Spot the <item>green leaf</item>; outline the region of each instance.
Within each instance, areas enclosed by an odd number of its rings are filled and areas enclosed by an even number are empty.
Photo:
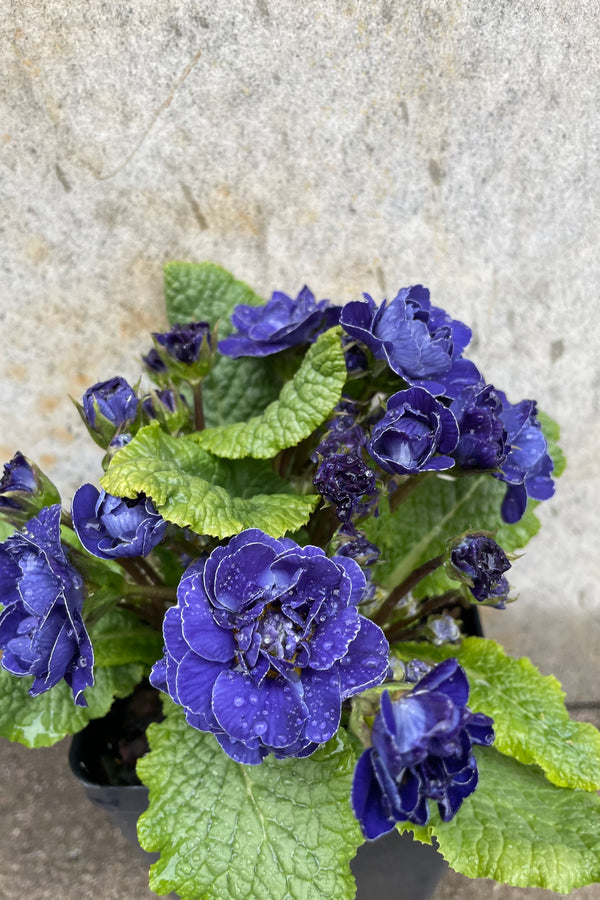
[[[131,663],[142,663],[150,667],[162,656],[163,640],[162,635],[143,622],[132,612],[122,609],[114,609],[103,616],[89,631],[94,650],[95,666],[110,667]]]
[[[284,385],[278,400],[270,404],[263,414],[246,421],[204,430],[196,436],[201,446],[221,457],[232,458],[252,457],[265,459],[272,458],[281,450],[294,446],[307,437],[326,419],[339,400],[346,378],[346,368],[340,338],[340,329],[336,327],[322,334],[309,349],[296,375]]]
[[[16,529],[14,525],[0,519],[0,542],[5,540],[14,533]]]
[[[84,708],[75,706],[71,690],[64,680],[48,691],[33,698],[27,692],[33,681],[33,677],[17,677],[0,668],[0,736],[33,748],[49,746],[61,740],[67,735],[80,731],[92,719],[105,715],[111,707],[114,697],[126,697],[142,678],[144,670],[141,665],[132,664],[105,668],[95,668],[95,685],[84,692],[89,706]]]
[[[560,477],[564,471],[566,464],[566,458],[558,443],[560,436],[560,426],[543,411],[538,410],[537,416],[540,422],[545,437],[548,443],[548,450],[554,464],[554,468],[552,474],[554,478]]]
[[[220,460],[198,446],[196,434],[175,438],[163,433],[156,422],[139,431],[131,442],[115,454],[108,470],[101,482],[106,491],[116,495],[132,497],[141,491],[151,498],[164,519],[183,527],[190,527],[198,533],[224,538],[250,527],[257,527],[275,537],[280,537],[287,531],[294,531],[306,523],[319,499],[318,495],[305,496],[283,493],[281,480],[264,464],[261,472],[254,461],[232,462]],[[259,484],[263,493],[246,495],[248,489],[255,489]]]
[[[413,831],[417,839],[429,841],[435,835],[441,853],[453,869],[471,878],[487,877],[519,887],[540,887],[569,894],[575,888],[600,881],[600,800],[595,794],[559,788],[549,783],[537,767],[523,765],[488,748],[475,749],[479,771],[479,785],[473,794],[465,800],[457,815],[449,823],[442,823],[436,810],[425,829],[414,828],[406,822],[399,829]]]
[[[219,355],[213,369],[203,383],[202,392],[206,426],[211,427],[223,426],[231,423],[245,421],[260,413],[278,397],[282,384],[269,359],[247,357],[235,359]],[[219,329],[219,338],[223,337],[223,329]]]
[[[246,284],[235,279],[231,273],[211,262],[195,263],[173,261],[166,264],[164,268],[164,281],[167,315],[171,324],[195,321],[208,321],[212,328],[218,320],[227,319],[237,304],[261,305],[265,302]]]
[[[590,791],[600,789],[600,733],[593,725],[571,720],[564,704],[565,695],[555,676],[543,676],[528,658],[515,659],[506,654],[501,646],[490,640],[474,637],[464,639],[460,646],[433,647],[418,643],[396,645],[393,650],[406,661],[418,657],[435,663],[450,657],[456,657],[465,671],[471,686],[469,705],[474,711],[485,713],[493,718],[496,735],[494,747],[503,754],[513,757],[522,763],[539,765],[554,785]]]
[[[506,552],[512,552],[524,546],[539,529],[540,524],[530,505],[522,519],[513,525],[506,525],[499,514],[506,486],[488,473],[453,479],[436,476],[429,477],[416,488],[392,515],[384,503],[378,518],[371,517],[362,527],[368,538],[381,549],[381,562],[377,564],[377,578],[389,589],[400,583],[419,565],[443,552],[448,540],[468,530],[487,530],[495,533],[495,539]],[[428,592],[436,594],[457,586],[451,580],[436,572],[434,577],[423,581],[415,595],[421,596]]]
[[[161,859],[150,868],[150,888],[160,894],[176,891],[183,900],[245,900],[252,897],[262,900],[351,900],[356,888],[348,865],[362,839],[348,801],[355,758],[343,730],[310,758],[279,761],[270,756],[259,766],[244,766],[232,761],[218,745],[213,735],[197,731],[186,723],[182,709],[171,706],[166,720],[149,728],[150,753],[138,762],[138,775],[150,790],[150,807],[138,821],[138,836],[144,849],[161,852]]]
[[[239,304],[255,306],[265,304],[263,300],[244,283],[235,279],[229,272],[210,262],[200,263],[171,262],[166,265],[164,271],[167,314],[171,324],[200,320],[209,322],[214,333],[216,325],[219,341],[233,330],[230,319],[234,307]],[[252,358],[234,359],[218,355],[213,369],[203,383],[204,408],[206,424],[210,427],[245,420],[259,413],[278,396],[282,384],[274,374],[272,360]]]

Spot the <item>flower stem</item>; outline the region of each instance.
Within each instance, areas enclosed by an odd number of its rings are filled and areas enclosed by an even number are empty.
[[[395,512],[400,505],[411,495],[413,491],[417,488],[434,473],[432,472],[423,472],[417,475],[406,476],[406,480],[401,483],[391,495],[389,500],[390,508],[390,512]]]
[[[203,431],[205,427],[205,420],[203,406],[202,385],[202,381],[198,381],[193,387],[194,407],[194,413],[195,431]]]
[[[398,585],[393,589],[378,611],[374,619],[377,624],[382,625],[393,611],[398,602],[424,578],[437,569],[444,561],[444,554],[435,557],[415,569]]]
[[[134,585],[128,585],[127,592],[127,596],[139,596],[145,598],[169,601],[175,603],[177,598],[176,588],[163,585],[136,584]]]
[[[427,599],[415,614],[397,623],[397,628],[392,627],[385,631],[388,641],[398,641],[410,636],[416,624],[426,616],[437,610],[447,606],[454,602],[459,602],[462,606],[464,602],[460,594],[454,591],[450,591],[438,596]]]

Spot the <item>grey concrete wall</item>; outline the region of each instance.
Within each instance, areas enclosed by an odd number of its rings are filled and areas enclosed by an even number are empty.
[[[532,396],[561,423],[570,464],[553,503],[541,512],[546,528],[513,571],[520,602],[492,619],[491,630],[546,664],[536,648],[548,608],[559,626],[556,653],[569,659],[579,638],[568,630],[575,611],[581,634],[600,636],[597,448],[600,441],[598,340],[600,92],[598,4],[584,0],[466,3],[456,0],[343,2],[135,0],[3,0],[0,29],[3,77],[0,81],[1,274],[0,457],[7,460],[17,448],[41,462],[68,496],[79,482],[95,479],[98,457],[66,396],[79,397],[90,383],[120,373],[135,380],[140,370],[133,358],[148,349],[147,332],[163,326],[161,267],[168,259],[216,260],[266,294],[275,287],[295,293],[306,281],[319,296],[345,301],[367,290],[379,299],[412,282],[426,283],[436,303],[471,324],[476,334],[471,356],[513,401]]]

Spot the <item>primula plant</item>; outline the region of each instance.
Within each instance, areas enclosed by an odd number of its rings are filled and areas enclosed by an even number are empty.
[[[454,869],[467,875],[567,892],[600,878],[600,735],[591,725],[569,721],[559,683],[480,635],[476,611],[483,604],[510,616],[512,561],[539,528],[535,507],[551,497],[563,465],[556,426],[529,400],[511,403],[466,356],[471,330],[432,303],[424,286],[403,287],[388,304],[365,295],[342,306],[317,297],[305,286],[295,298],[276,291],[268,303],[216,265],[172,263],[166,266],[167,331],[153,333],[135,386],[118,376],[96,383],[76,403],[89,434],[104,451],[103,461],[65,507],[51,481],[20,451],[6,464],[0,486],[0,649],[0,734],[32,747],[47,746],[84,728],[141,685],[163,700],[136,767],[151,799],[137,829],[142,847],[161,853],[150,874],[152,890],[192,898],[352,898],[356,889],[349,865],[360,844],[398,828],[436,846]],[[115,760],[110,771],[118,783],[125,760]]]

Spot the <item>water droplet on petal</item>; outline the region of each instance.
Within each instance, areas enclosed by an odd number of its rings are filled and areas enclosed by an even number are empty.
[[[238,696],[234,698],[234,706],[238,707],[238,708],[242,706],[244,703],[244,698],[240,696]]]

